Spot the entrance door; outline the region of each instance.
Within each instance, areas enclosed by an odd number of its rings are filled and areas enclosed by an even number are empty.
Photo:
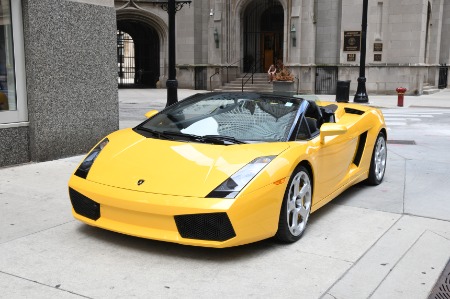
[[[243,45],[244,71],[246,72],[254,69],[258,72],[266,72],[270,65],[279,59],[283,60],[282,53],[284,18],[283,8],[278,0],[253,0],[247,7],[244,12],[243,37]]]
[[[282,40],[282,36],[278,32],[274,33],[273,31],[268,33],[262,33],[262,44],[261,49],[263,49],[262,54],[262,61],[263,71],[267,71],[272,63],[275,65],[280,58],[282,61],[282,46],[280,42]]]
[[[268,70],[270,66],[270,65],[274,64],[274,33],[264,33],[263,36],[263,47],[264,66],[264,70]]]

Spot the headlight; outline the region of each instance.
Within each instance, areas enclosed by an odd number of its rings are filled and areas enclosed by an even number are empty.
[[[263,168],[275,158],[275,156],[266,156],[264,157],[260,157],[255,159],[248,164],[243,167],[206,196],[208,198],[234,198]]]
[[[75,175],[85,179],[93,163],[103,148],[107,145],[109,141],[108,138],[105,138],[91,151],[83,161],[78,168],[75,173]]]

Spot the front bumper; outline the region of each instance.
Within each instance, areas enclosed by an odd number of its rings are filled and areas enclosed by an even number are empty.
[[[241,194],[235,199],[215,198],[202,198],[156,194],[117,188],[89,181],[73,175],[69,182],[69,193],[73,207],[72,211],[75,218],[90,225],[134,236],[189,245],[221,248],[245,244],[271,237],[276,233],[282,199],[286,188],[286,182],[277,185],[271,184],[246,195]]]

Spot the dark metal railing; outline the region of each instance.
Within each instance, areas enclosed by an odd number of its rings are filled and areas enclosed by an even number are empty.
[[[241,81],[242,81],[242,86],[241,91],[244,92],[244,87],[251,78],[251,84],[253,84],[253,81],[254,75],[259,67],[261,63],[257,60],[258,62],[254,64],[250,67],[251,72],[247,72],[243,77]],[[245,81],[244,83],[244,79],[246,79]],[[247,77],[248,75],[248,79]]]
[[[318,66],[316,67],[316,71],[315,94],[334,94],[336,91],[338,72],[338,68],[335,66]]]
[[[443,89],[447,87],[448,83],[448,66],[445,64],[441,64],[439,68],[439,72],[438,87],[439,89]]]
[[[210,88],[212,92],[212,77],[213,77],[220,74],[220,71],[226,68],[226,83],[229,83],[229,73],[228,71],[229,67],[236,65],[236,64],[241,62],[244,59],[240,59],[235,62],[225,66],[221,66],[217,68],[215,73],[212,75],[211,75],[209,79],[210,83]]]
[[[299,93],[299,84],[300,78],[296,76],[293,77],[296,79],[297,83],[296,95],[300,94]]]

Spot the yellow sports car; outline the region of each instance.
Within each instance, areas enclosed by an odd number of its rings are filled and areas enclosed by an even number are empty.
[[[100,141],[89,153],[70,178],[69,193],[75,218],[90,225],[134,236],[191,245],[213,247],[229,247],[253,242],[274,236],[284,242],[296,242],[304,232],[310,214],[327,203],[349,187],[363,180],[372,185],[380,184],[384,176],[387,155],[385,122],[381,112],[373,107],[344,103],[329,103],[292,97],[253,93],[205,93],[192,96],[159,112],[151,111],[146,114],[148,119],[136,127],[115,132]]]

